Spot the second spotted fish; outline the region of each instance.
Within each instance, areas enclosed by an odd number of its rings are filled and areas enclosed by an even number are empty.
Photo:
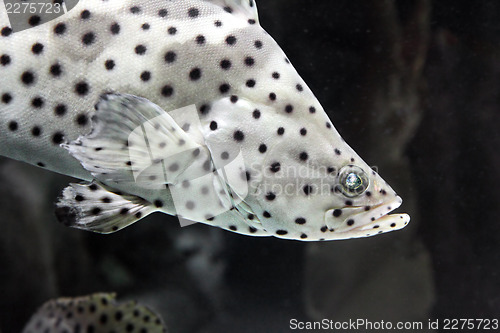
[[[81,0],[65,14],[46,22],[33,16],[26,17],[27,29],[17,31],[0,3],[0,154],[83,180],[81,184],[69,184],[57,202],[56,215],[60,221],[70,226],[102,233],[117,231],[154,212],[176,215],[186,221],[200,222],[243,234],[312,241],[363,237],[403,228],[409,221],[408,214],[389,214],[403,202],[385,181],[364,162],[341,138],[317,100],[278,45],[260,26],[255,0],[108,0]]]

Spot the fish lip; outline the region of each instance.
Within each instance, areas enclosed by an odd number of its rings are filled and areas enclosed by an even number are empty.
[[[363,231],[372,230],[374,229],[374,226],[383,223],[391,226],[391,230],[384,230],[389,231],[398,230],[404,228],[408,224],[410,220],[410,216],[406,213],[397,213],[395,214],[386,214],[372,222],[368,224],[355,228],[355,230]]]
[[[365,212],[364,206],[346,206],[341,208],[344,209],[360,210],[347,217],[341,222],[344,227],[349,219],[357,220],[361,219],[364,221],[368,220],[370,222],[356,225],[349,228],[343,228],[342,230],[338,230],[338,228],[330,228],[330,231],[334,231],[338,234],[357,232],[376,229],[375,226],[379,224],[387,225],[391,226],[391,230],[397,230],[406,226],[410,220],[409,214],[404,213],[388,214],[402,205],[402,199],[397,195],[393,200],[380,203],[369,208],[371,209]],[[392,223],[397,224],[392,228]],[[376,219],[371,220],[372,217]]]
[[[408,224],[410,220],[410,216],[406,213],[402,213],[388,214],[400,207],[402,203],[401,197],[397,196],[393,201],[381,203],[373,207],[368,211],[358,215],[364,217],[370,215],[376,216],[379,215],[375,220],[369,222],[369,223],[358,226],[351,229],[348,231],[357,230],[363,231],[367,230],[371,230],[377,225],[383,222],[385,224],[396,223],[393,230],[397,230],[403,228]],[[398,225],[398,224],[395,222],[404,222]]]

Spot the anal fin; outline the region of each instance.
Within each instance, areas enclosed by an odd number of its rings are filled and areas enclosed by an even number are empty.
[[[112,233],[124,228],[130,225],[144,217],[158,210],[144,199],[135,196],[112,192],[99,183],[94,182],[85,184],[71,184],[63,190],[62,195],[56,205],[56,215],[59,221],[65,225],[76,228],[105,234]]]

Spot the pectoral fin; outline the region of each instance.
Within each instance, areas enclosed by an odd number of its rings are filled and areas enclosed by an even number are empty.
[[[191,165],[198,161],[201,165],[209,156],[209,152],[199,140],[199,135],[188,135],[167,112],[148,100],[136,96],[111,94],[104,95],[96,107],[92,132],[79,138],[67,145],[63,145],[73,156],[79,160],[84,168],[91,172],[94,177],[105,184],[119,183],[123,185],[132,184],[146,188],[160,188],[167,184],[176,184],[179,180],[179,176]],[[190,117],[198,117],[195,105],[180,109],[174,112],[193,115]],[[191,131],[196,133],[196,126],[192,126]]]

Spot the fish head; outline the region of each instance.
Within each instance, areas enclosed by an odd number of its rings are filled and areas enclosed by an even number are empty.
[[[380,175],[359,157],[353,149],[343,140],[319,105],[317,105],[318,116],[312,117],[307,114],[296,114],[292,117],[278,110],[267,113],[275,115],[264,128],[278,128],[268,140],[270,146],[262,163],[257,162],[250,165],[250,174],[255,175],[250,179],[251,195],[249,202],[253,202],[263,228],[277,237],[310,241],[342,239],[365,237],[403,228],[408,224],[410,217],[406,214],[388,214],[401,205],[402,200]],[[309,118],[307,123],[303,118]],[[252,143],[253,148],[258,143]]]
[[[328,229],[327,233],[331,234],[327,239],[338,239],[366,237],[404,228],[410,220],[409,214],[388,214],[402,205],[402,200],[390,186],[379,174],[360,159],[358,163],[349,161],[341,166],[335,178],[335,185],[331,188],[332,198],[332,207],[324,212],[324,224]]]

